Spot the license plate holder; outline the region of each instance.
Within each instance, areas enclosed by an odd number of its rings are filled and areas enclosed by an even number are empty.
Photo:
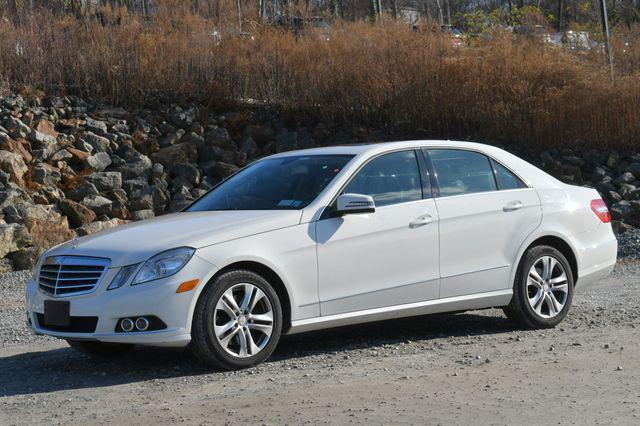
[[[45,325],[58,326],[70,326],[70,301],[66,301],[44,300],[44,319]]]

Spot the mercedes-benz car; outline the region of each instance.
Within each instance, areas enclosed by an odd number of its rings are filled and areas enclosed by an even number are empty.
[[[204,363],[227,370],[252,366],[268,358],[282,335],[393,318],[501,307],[507,316],[527,328],[545,328],[557,326],[569,312],[574,290],[591,285],[608,274],[616,263],[617,246],[606,205],[594,189],[567,185],[521,159],[499,148],[475,143],[443,141],[412,141],[320,148],[283,153],[260,159],[227,178],[183,211],[133,223],[64,243],[43,254],[27,287],[27,324],[37,333],[66,339],[72,347],[96,356],[118,355],[137,345],[189,347]]]

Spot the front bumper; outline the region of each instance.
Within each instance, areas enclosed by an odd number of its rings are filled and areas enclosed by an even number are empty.
[[[35,333],[66,339],[88,340],[112,343],[125,343],[146,345],[183,347],[189,344],[190,340],[191,321],[197,298],[205,284],[215,272],[215,267],[195,254],[185,268],[175,275],[167,278],[133,286],[127,284],[118,289],[106,291],[107,287],[116,274],[119,268],[110,269],[95,292],[79,296],[63,297],[53,297],[40,291],[36,282],[31,279],[27,285],[27,313],[29,320],[27,324]],[[82,333],[66,331],[54,331],[39,323],[37,314],[44,314],[44,300],[69,300],[71,317],[98,317],[94,333]],[[137,332],[115,332],[118,319],[151,315],[158,317],[166,324],[167,328],[155,331]],[[201,281],[195,289],[182,293],[175,293],[180,283],[197,278]]]

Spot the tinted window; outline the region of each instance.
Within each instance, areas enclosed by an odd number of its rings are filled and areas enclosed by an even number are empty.
[[[414,151],[402,151],[383,155],[372,160],[361,169],[347,186],[344,192],[371,195],[377,207],[422,199],[422,190],[418,162]]]
[[[434,149],[435,150],[427,150],[436,175],[441,196],[448,196],[490,191],[497,190],[496,183],[492,168],[488,157],[475,152],[460,150]]]
[[[491,160],[491,161],[496,172],[496,177],[499,189],[502,190],[524,188],[527,186],[516,176],[509,170],[496,161]]]
[[[193,204],[188,211],[235,210],[278,210],[302,209],[314,200],[342,169],[353,156],[345,155],[311,155],[309,156],[293,156],[263,160],[251,165],[229,178]]]

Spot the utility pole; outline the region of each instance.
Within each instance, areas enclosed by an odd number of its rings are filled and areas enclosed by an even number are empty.
[[[559,0],[558,3],[558,31],[563,32],[564,30],[564,0]]]
[[[241,0],[236,0],[238,18],[239,26],[239,31],[242,31],[242,19],[241,4]]]
[[[444,25],[444,20],[442,8],[440,0],[436,0],[437,9],[438,9],[439,22],[440,26]]]
[[[447,14],[447,24],[450,28],[451,24],[451,17],[450,4],[450,0],[446,0]]]
[[[605,53],[606,53],[612,81],[614,80],[613,56],[612,54],[610,42],[610,37],[608,21],[607,13],[606,0],[600,0],[600,4],[602,25],[603,32],[604,36],[605,48]]]

